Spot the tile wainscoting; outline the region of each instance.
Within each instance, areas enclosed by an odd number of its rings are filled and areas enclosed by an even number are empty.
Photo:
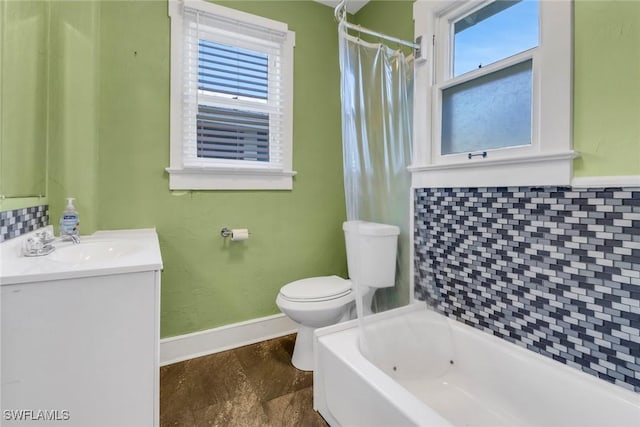
[[[32,207],[12,210],[0,212],[0,242],[11,239],[45,226],[49,224],[48,205],[41,205]]]
[[[415,240],[415,296],[434,305],[438,311],[465,323],[628,389],[640,392],[640,188],[573,189],[566,187],[494,187],[490,188],[460,188],[416,189],[415,194],[414,236]]]

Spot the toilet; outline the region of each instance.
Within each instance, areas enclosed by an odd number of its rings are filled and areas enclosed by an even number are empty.
[[[313,352],[313,333],[316,328],[328,326],[349,319],[350,308],[355,300],[355,286],[359,286],[363,297],[365,315],[371,313],[371,302],[376,289],[395,286],[397,242],[400,229],[396,226],[362,221],[348,221],[343,224],[347,256],[347,265],[350,279],[344,279],[336,275],[308,278],[295,281],[282,287],[275,301],[280,310],[297,324],[297,336],[291,363],[300,370],[312,371],[314,363]]]

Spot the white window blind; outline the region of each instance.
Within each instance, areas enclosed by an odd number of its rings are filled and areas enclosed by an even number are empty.
[[[270,158],[269,153],[269,115],[264,113],[234,110],[200,105],[198,108],[196,140],[197,148],[197,157],[201,159],[225,159],[249,161],[247,160],[268,162]]]
[[[251,168],[282,170],[286,168],[284,152],[289,139],[286,101],[290,99],[284,79],[288,77],[286,59],[285,42],[289,33],[185,7],[184,13],[183,88],[183,167],[205,168],[210,167]]]

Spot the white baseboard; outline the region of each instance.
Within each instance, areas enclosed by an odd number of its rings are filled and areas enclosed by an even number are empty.
[[[197,357],[203,356],[278,337],[294,333],[297,329],[296,323],[282,313],[274,315],[197,332],[168,338],[160,339],[160,366],[163,366]]]
[[[640,187],[640,175],[626,175],[622,176],[600,176],[578,177],[573,178],[571,185],[576,188],[594,188],[617,187]]]

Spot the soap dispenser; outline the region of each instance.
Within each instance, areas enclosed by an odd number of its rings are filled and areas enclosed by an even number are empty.
[[[61,238],[69,238],[73,239],[79,235],[79,215],[74,205],[74,198],[67,198],[67,204],[65,209],[63,213],[60,218],[59,229]]]

